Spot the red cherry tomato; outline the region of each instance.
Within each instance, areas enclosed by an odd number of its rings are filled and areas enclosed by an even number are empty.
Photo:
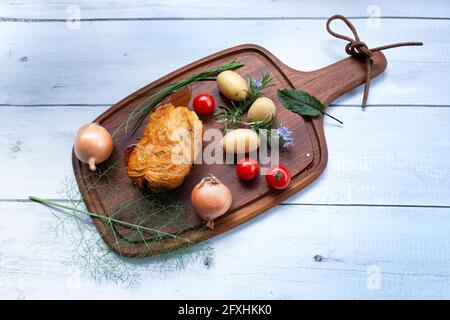
[[[237,163],[236,170],[237,174],[241,180],[243,180],[247,181],[255,179],[258,174],[258,168],[259,168],[258,164],[254,159],[247,157],[242,159]]]
[[[283,166],[279,165],[276,165],[269,168],[266,177],[266,181],[270,187],[279,190],[285,189],[289,184],[291,180],[291,175],[288,169]]]
[[[199,115],[206,115],[211,114],[214,110],[215,106],[215,102],[214,97],[208,94],[204,93],[196,96],[193,101],[193,108],[195,112]]]

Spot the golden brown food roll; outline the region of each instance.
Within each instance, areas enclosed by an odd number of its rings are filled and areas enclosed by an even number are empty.
[[[202,122],[194,112],[185,107],[175,107],[171,104],[166,104],[159,107],[151,114],[144,131],[143,135],[129,157],[127,165],[127,174],[137,186],[142,186],[145,182],[153,191],[158,191],[172,189],[180,185],[188,174],[196,157],[201,150],[202,135],[203,127]]]

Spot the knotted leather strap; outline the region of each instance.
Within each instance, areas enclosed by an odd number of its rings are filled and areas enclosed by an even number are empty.
[[[397,47],[406,46],[421,46],[424,44],[421,42],[403,42],[391,44],[374,48],[369,49],[367,45],[362,41],[361,41],[357,32],[353,24],[345,17],[341,15],[334,15],[328,19],[326,26],[328,32],[335,37],[344,40],[349,41],[345,48],[347,54],[359,59],[365,62],[366,66],[366,73],[364,93],[362,104],[363,109],[366,106],[368,97],[371,77],[372,56],[374,52]],[[352,32],[354,36],[354,39],[344,35],[337,33],[332,30],[330,26],[331,22],[338,19],[342,20],[348,27]]]

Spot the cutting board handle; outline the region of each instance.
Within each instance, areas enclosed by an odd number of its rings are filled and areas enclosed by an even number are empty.
[[[305,90],[315,96],[326,105],[328,105],[337,98],[364,83],[366,69],[365,62],[353,57],[349,57],[338,62],[318,70],[307,72],[296,71],[296,75],[292,79],[294,87],[298,89]],[[375,52],[371,59],[373,60],[371,77],[373,78],[382,73],[385,69],[387,65],[387,60],[382,52]]]

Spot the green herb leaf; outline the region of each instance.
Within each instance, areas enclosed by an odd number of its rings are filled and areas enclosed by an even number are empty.
[[[130,115],[126,121],[117,127],[112,136],[114,137],[122,128],[127,134],[130,123],[135,122],[131,135],[132,136],[134,135],[153,108],[157,106],[162,100],[184,87],[192,83],[200,81],[209,81],[213,79],[213,77],[223,71],[235,69],[244,65],[243,63],[235,59],[227,64],[214,68],[206,70],[182,80],[171,84],[156,91],[151,93],[149,97],[148,97],[132,111]]]
[[[314,117],[323,114],[326,108],[324,104],[316,98],[305,91],[301,90],[293,89],[279,89],[278,92],[278,96],[283,105],[290,110],[298,114],[306,116],[310,116]]]
[[[256,81],[255,79],[248,78],[247,80],[248,94],[246,99],[238,102],[230,101],[231,106],[218,106],[222,111],[215,113],[217,120],[225,125],[224,130],[243,124],[241,120],[242,116],[251,106],[257,98],[261,96],[262,92],[267,88],[273,85],[272,82],[275,79],[268,73],[263,73],[260,81]]]

